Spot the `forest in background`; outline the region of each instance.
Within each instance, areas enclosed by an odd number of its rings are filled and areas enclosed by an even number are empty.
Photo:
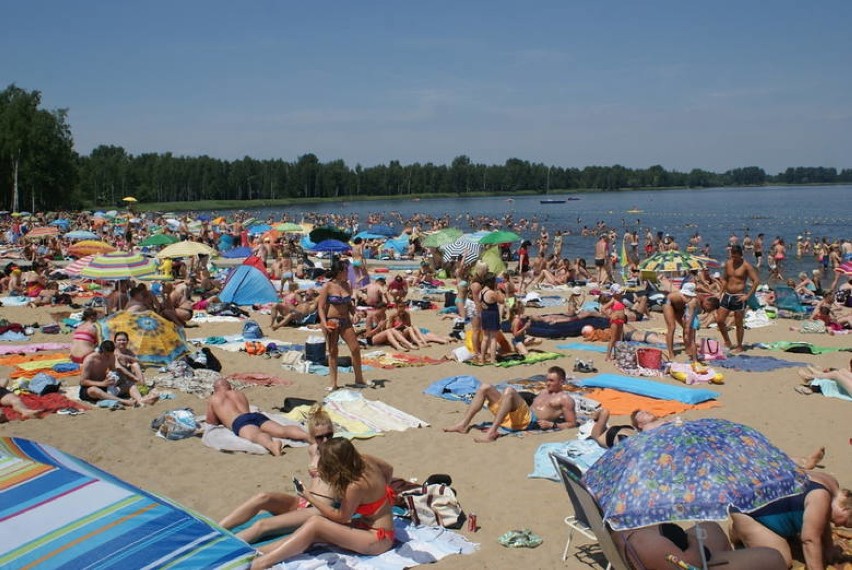
[[[222,201],[352,199],[371,196],[396,197],[448,194],[535,192],[542,193],[581,190],[605,191],[678,187],[698,188],[776,184],[819,184],[852,183],[852,169],[838,170],[832,167],[791,167],[773,176],[757,166],[746,166],[718,173],[697,168],[684,173],[655,165],[645,168],[630,168],[619,165],[571,167],[511,158],[499,165],[475,163],[466,155],[456,156],[450,164],[419,163],[403,164],[396,160],[374,166],[348,165],[342,158],[323,163],[314,153],[307,153],[291,161],[281,159],[259,160],[247,156],[237,160],[225,160],[208,156],[175,156],[171,152],[131,154],[119,145],[103,144],[84,156],[75,151],[67,109],[43,110],[40,93],[11,85],[0,93],[0,209],[29,210],[82,209],[97,206],[119,206],[123,197],[132,195],[142,202]]]

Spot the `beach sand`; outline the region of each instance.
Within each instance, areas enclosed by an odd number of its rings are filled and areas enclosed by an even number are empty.
[[[556,363],[570,372],[575,357],[592,358],[601,372],[618,372],[598,354],[587,352],[565,353],[565,357],[538,365],[507,368],[479,368],[453,362],[423,367],[365,371],[366,380],[387,379],[385,387],[364,392],[369,399],[379,399],[431,423],[431,427],[391,433],[356,443],[360,450],[383,458],[393,464],[397,477],[424,479],[431,473],[450,473],[463,508],[478,516],[479,532],[460,531],[481,546],[475,555],[448,557],[436,566],[442,568],[585,568],[590,566],[573,557],[564,564],[560,559],[568,531],[562,519],[571,512],[567,496],[560,483],[526,477],[533,470],[533,454],[540,444],[576,438],[576,430],[535,435],[504,437],[491,444],[475,444],[473,435],[445,434],[440,429],[458,422],[466,406],[421,394],[425,386],[440,378],[467,373],[489,383],[541,373]],[[86,460],[148,490],[162,494],[217,520],[244,499],[261,490],[290,491],[292,476],[307,478],[305,449],[289,449],[283,457],[220,453],[202,445],[198,438],[170,442],[155,436],[149,427],[152,419],[165,410],[186,406],[203,415],[205,401],[179,392],[175,401],[162,401],[152,407],[111,412],[97,408],[77,417],[54,415],[41,419],[0,425],[2,435],[24,437],[50,444]],[[754,426],[790,455],[807,455],[820,445],[828,448],[823,468],[849,486],[852,463],[849,403],[816,395],[802,396],[792,390],[801,381],[793,367],[774,372],[748,373],[725,370],[725,385],[712,388],[721,392],[720,407],[700,412],[685,412],[683,418],[720,417]],[[223,373],[262,372],[293,380],[293,386],[246,389],[250,402],[267,411],[281,405],[286,396],[323,399],[328,378],[282,371],[279,360],[214,350],[224,365]],[[798,321],[779,319],[773,326],[746,331],[746,343],[799,339],[826,346],[843,347],[852,345],[851,336],[805,335],[787,330]],[[846,368],[851,355],[845,351],[816,356],[753,349],[747,353],[805,362],[822,367]],[[535,549],[506,549],[495,541],[505,531],[528,527],[544,538],[544,543]],[[12,322],[49,324],[51,308],[2,308],[2,314]],[[219,323],[186,330],[189,337],[239,333],[242,323]],[[451,321],[441,321],[434,310],[413,313],[415,324],[440,332],[449,331]],[[287,328],[271,334],[267,315],[254,315],[269,336],[302,343],[309,333]],[[70,335],[46,335],[39,332],[29,342],[70,342]],[[661,315],[657,314],[641,328],[664,328]],[[418,352],[438,358],[448,349],[433,347]],[[564,341],[546,340],[541,348],[555,351],[554,345]],[[532,315],[560,310],[556,309],[529,310]],[[717,331],[701,331],[701,335],[718,338]],[[353,382],[352,375],[341,375],[341,383]],[[485,420],[491,417],[483,411],[477,419]]]

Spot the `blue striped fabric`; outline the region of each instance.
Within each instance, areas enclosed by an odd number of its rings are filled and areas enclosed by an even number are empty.
[[[51,447],[20,438],[0,438],[0,567],[76,569],[88,568],[113,569],[159,568],[190,569],[206,568],[227,570],[248,567],[255,551],[242,541],[200,516],[172,502],[141,490],[91,465]]]

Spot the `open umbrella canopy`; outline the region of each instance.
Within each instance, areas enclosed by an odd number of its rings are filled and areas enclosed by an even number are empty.
[[[95,233],[90,231],[84,230],[75,230],[64,234],[63,238],[75,241],[80,240],[96,240],[99,236]]]
[[[63,270],[63,272],[69,275],[79,275],[82,270],[90,264],[96,255],[92,254],[80,258],[67,265]]]
[[[286,233],[304,233],[304,229],[301,225],[290,222],[286,222],[284,223],[280,223],[274,226],[274,229]]]
[[[122,198],[122,201],[131,203],[138,202],[138,201],[135,197],[129,196]]]
[[[846,261],[839,266],[833,270],[837,273],[844,274],[842,275],[852,276],[852,261]]]
[[[156,263],[152,260],[141,255],[121,252],[113,252],[97,256],[79,273],[83,277],[95,280],[120,280],[143,276],[157,271]]]
[[[185,337],[183,328],[151,311],[147,311],[136,313],[125,311],[119,311],[100,320],[97,325],[100,333],[100,338],[113,338],[114,334],[119,331],[127,332],[129,339],[129,346],[137,355],[138,360],[144,364],[159,365],[166,365],[183,355],[189,352]]]
[[[453,242],[464,234],[461,230],[454,228],[446,228],[427,235],[420,243],[425,247],[440,247]]]
[[[478,240],[470,236],[464,235],[453,242],[445,245],[440,248],[442,250],[443,260],[448,262],[455,260],[458,256],[462,256],[464,261],[465,265],[469,265],[475,262],[479,257],[482,247]]]
[[[503,273],[507,268],[506,264],[503,260],[499,248],[491,247],[482,254],[481,259],[487,264],[489,272],[499,275]]]
[[[332,239],[328,239],[314,245],[311,249],[311,251],[333,253],[341,253],[351,250],[351,246],[346,243]]]
[[[55,226],[43,226],[34,228],[28,232],[25,236],[28,239],[40,239],[55,236],[59,234],[59,228]]]
[[[339,228],[327,226],[319,227],[312,230],[309,235],[311,241],[317,244],[325,240],[336,240],[341,242],[345,242],[349,241],[351,234]]]
[[[638,528],[665,522],[722,520],[727,518],[731,508],[748,513],[776,500],[801,492],[808,478],[785,453],[770,443],[764,435],[748,426],[720,419],[701,419],[680,424],[671,423],[631,436],[609,450],[586,472],[584,481],[602,509],[606,521],[617,531]]]
[[[353,240],[357,238],[364,239],[386,239],[387,236],[380,234],[373,233],[367,230],[359,232],[352,237]]]
[[[393,237],[400,234],[390,226],[383,224],[377,224],[376,225],[372,225],[367,228],[370,233],[375,234],[381,235],[385,237]]]
[[[156,257],[160,259],[168,258],[189,257],[197,255],[217,256],[218,252],[209,246],[200,242],[190,241],[183,241],[167,246],[157,253]]]
[[[515,233],[510,231],[499,230],[490,233],[479,240],[481,244],[499,244],[519,242],[522,237]]]
[[[247,247],[238,247],[230,249],[222,253],[222,257],[229,258],[242,258],[250,256],[252,253],[252,248],[245,246]]]
[[[66,219],[59,218],[51,222],[50,223],[49,225],[64,228],[62,229],[67,230],[70,225],[70,221]]]
[[[103,254],[116,251],[116,248],[112,245],[103,241],[93,240],[84,240],[76,243],[68,248],[68,253],[75,257],[82,257],[94,254]]]
[[[678,251],[668,251],[655,254],[641,262],[637,268],[641,271],[659,273],[676,273],[703,268],[702,264],[696,257],[684,252]]]
[[[142,490],[88,463],[48,445],[21,438],[0,437],[0,502],[3,506],[3,516],[0,521],[0,559],[7,568],[247,568],[255,554],[254,549],[217,525],[169,500]]]
[[[149,236],[140,242],[139,245],[145,247],[169,245],[179,242],[179,238],[170,234],[164,234],[160,233]]]
[[[262,234],[272,229],[272,228],[269,224],[261,223],[260,224],[256,224],[249,227],[247,231],[249,235],[253,235],[251,236]]]

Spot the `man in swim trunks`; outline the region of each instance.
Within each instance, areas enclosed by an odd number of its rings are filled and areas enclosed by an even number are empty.
[[[118,401],[121,405],[130,407],[143,405],[154,402],[157,398],[143,398],[134,381],[130,380],[122,381],[116,369],[115,345],[113,341],[105,340],[99,346],[98,350],[87,355],[82,362],[79,395],[80,400],[94,404],[102,400]]]
[[[726,347],[731,348],[734,353],[743,352],[744,324],[744,312],[747,301],[755,292],[760,283],[759,275],[755,268],[743,259],[743,251],[740,245],[731,246],[730,258],[726,261],[722,277],[722,294],[720,298],[720,306],[716,313],[718,327]],[[734,313],[734,318],[736,330],[737,345],[733,349],[727,329],[726,322],[730,313]],[[746,292],[746,282],[750,280],[750,289]]]
[[[36,417],[41,412],[28,408],[17,394],[7,389],[8,379],[0,379],[0,405],[4,406],[8,406],[23,416],[23,419],[28,419]],[[9,419],[0,411],[0,423],[5,423]]]
[[[254,413],[250,411],[249,404],[246,396],[240,392],[234,391],[228,381],[221,378],[214,383],[214,392],[208,401],[206,415],[206,421],[211,425],[223,425],[231,429],[237,436],[247,439],[264,447],[274,456],[279,456],[283,454],[282,445],[272,438],[283,438],[308,442],[309,438],[307,433],[298,426],[285,426],[270,419],[262,413]]]
[[[467,433],[474,417],[485,404],[494,416],[494,421],[483,437],[476,438],[477,442],[483,443],[492,442],[499,437],[499,428],[503,427],[515,431],[534,429],[569,429],[577,426],[574,399],[562,390],[566,375],[565,370],[558,366],[554,366],[548,369],[545,391],[537,395],[529,406],[524,399],[514,388],[509,387],[501,392],[488,383],[480,385],[462,421],[452,427],[444,428],[445,432]]]

